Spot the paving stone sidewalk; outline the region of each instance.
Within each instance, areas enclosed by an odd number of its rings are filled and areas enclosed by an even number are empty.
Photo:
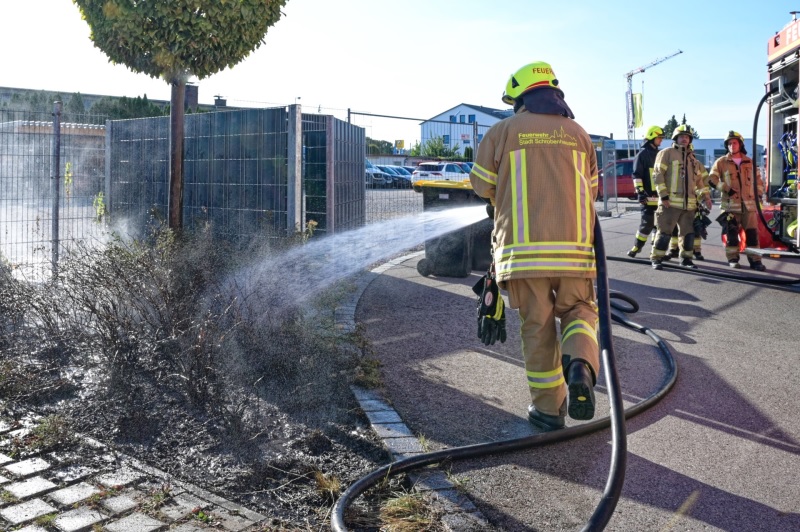
[[[108,451],[101,443],[85,438],[84,443],[95,448],[108,465],[95,467],[76,466],[72,460],[64,460],[57,452],[15,459],[0,452],[0,529],[24,532],[76,532],[80,531],[147,532],[170,530],[185,532],[208,530],[247,531],[266,530],[267,517],[192,485],[177,481],[165,473],[131,458]],[[31,428],[16,428],[10,422],[0,419],[0,441],[26,437]]]

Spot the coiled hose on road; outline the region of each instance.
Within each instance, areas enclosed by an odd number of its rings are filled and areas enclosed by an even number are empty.
[[[359,479],[343,493],[334,506],[331,518],[331,529],[335,532],[345,532],[344,511],[351,502],[368,489],[389,477],[446,461],[461,460],[534,448],[583,436],[612,426],[612,449],[609,476],[601,499],[584,527],[583,531],[596,531],[603,530],[614,512],[623,486],[626,463],[626,442],[625,419],[630,418],[653,406],[665,396],[677,380],[677,367],[669,347],[652,331],[611,311],[611,299],[621,299],[631,306],[626,308],[614,305],[615,309],[629,313],[638,311],[638,305],[633,299],[620,293],[611,293],[609,289],[605,249],[599,220],[596,216],[595,223],[595,251],[597,263],[597,290],[599,313],[599,343],[604,366],[610,406],[610,416],[584,424],[558,431],[542,433],[524,437],[452,448],[402,459],[386,465]],[[611,329],[611,319],[646,335],[654,340],[667,368],[667,373],[659,389],[647,398],[623,411],[622,394],[614,356]]]

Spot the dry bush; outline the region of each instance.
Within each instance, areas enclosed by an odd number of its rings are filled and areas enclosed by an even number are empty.
[[[312,409],[311,417],[330,416],[331,394],[347,393],[346,381],[337,375],[356,366],[352,356],[336,347],[340,340],[325,313],[313,310],[313,321],[308,318],[309,309],[299,308],[283,295],[279,302],[245,291],[229,282],[265,255],[275,255],[305,239],[282,240],[270,237],[242,249],[205,231],[179,238],[171,231],[162,228],[147,239],[124,242],[118,238],[99,248],[81,243],[61,258],[57,280],[38,286],[17,281],[0,268],[0,347],[16,345],[0,354],[0,389],[29,389],[30,376],[22,378],[10,352],[19,353],[24,345],[30,349],[27,361],[47,372],[60,371],[59,380],[67,372],[93,385],[98,392],[138,407],[146,390],[157,388],[162,394],[185,398],[190,404],[235,426],[237,417],[246,416],[252,393],[297,413]],[[279,273],[258,282],[258,290],[280,293],[268,285]],[[326,305],[334,304],[330,299],[319,298]]]

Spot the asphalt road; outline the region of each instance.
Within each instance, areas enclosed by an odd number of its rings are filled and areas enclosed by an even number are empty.
[[[669,346],[678,362],[678,380],[664,400],[627,422],[627,467],[622,495],[607,529],[620,531],[669,530],[783,531],[800,530],[800,421],[793,400],[800,384],[800,322],[798,286],[775,287],[742,280],[718,278],[677,269],[652,270],[648,262],[624,261],[638,223],[638,213],[616,212],[600,221],[608,256],[622,260],[608,260],[609,286],[636,299],[641,309],[628,318],[655,331]],[[388,269],[367,286],[355,312],[383,366],[384,394],[408,426],[432,450],[514,438],[535,433],[527,418],[528,392],[524,376],[516,311],[508,311],[508,342],[485,347],[476,337],[474,296],[471,289],[481,272],[466,278],[423,277],[415,270],[419,255]],[[450,476],[497,530],[581,530],[598,504],[608,476],[611,457],[610,431],[605,430],[580,438],[543,447],[446,464]],[[612,327],[614,352],[626,407],[648,397],[662,385],[667,371],[651,338],[616,323]],[[728,269],[716,223],[702,246],[706,261],[696,263],[700,268],[727,274],[792,280],[800,278],[800,259],[765,259],[768,273]],[[597,385],[598,417],[609,413],[603,372]]]

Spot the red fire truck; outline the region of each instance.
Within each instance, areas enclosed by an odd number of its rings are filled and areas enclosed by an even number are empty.
[[[757,128],[759,113],[764,103],[767,103],[768,117],[768,136],[765,175],[769,204],[761,209],[760,216],[762,225],[761,233],[768,232],[767,240],[772,239],[771,246],[765,246],[762,239],[760,253],[775,256],[800,256],[800,233],[797,229],[797,206],[798,136],[798,106],[800,99],[800,22],[797,18],[798,12],[791,12],[791,20],[784,28],[769,39],[768,44],[767,80],[765,94],[758,106],[755,123]]]

